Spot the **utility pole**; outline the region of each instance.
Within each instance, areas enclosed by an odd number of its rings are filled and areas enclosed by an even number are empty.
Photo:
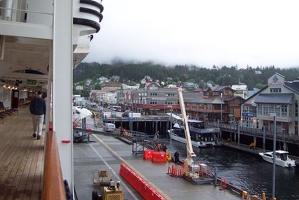
[[[223,94],[221,92],[221,120],[220,120],[222,124],[222,119],[223,121],[222,116],[222,102]]]
[[[270,113],[270,116],[273,116],[274,125],[273,128],[274,128],[273,133],[273,175],[272,179],[273,177],[272,184],[272,199],[275,199],[275,180],[276,176],[275,172],[276,158],[276,113]]]

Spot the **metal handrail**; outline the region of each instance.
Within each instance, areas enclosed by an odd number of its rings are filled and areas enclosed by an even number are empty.
[[[46,140],[46,145],[44,163],[44,169],[43,190],[43,195],[42,199],[45,200],[51,200],[55,199],[60,200],[66,200],[66,196],[61,167],[59,155],[58,145],[57,144],[56,133],[51,131],[47,133]]]
[[[0,10],[7,10],[18,11],[30,13],[42,14],[49,15],[53,15],[53,13],[41,12],[29,10],[18,9],[14,9],[10,8],[0,7]]]

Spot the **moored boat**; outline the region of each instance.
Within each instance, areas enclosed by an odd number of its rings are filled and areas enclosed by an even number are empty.
[[[295,162],[296,161],[288,157],[289,152],[288,151],[280,150],[276,150],[275,153],[275,164],[279,166],[286,167],[292,167],[296,166]],[[266,162],[273,163],[273,151],[268,152],[260,153],[259,154]]]
[[[217,140],[217,135],[220,131],[220,129],[218,128],[206,128],[204,122],[199,120],[194,120],[188,119],[189,130],[192,146],[201,148],[204,147],[209,147],[216,146],[218,145]],[[170,116],[178,122],[174,124],[173,129],[168,130],[169,135],[171,139],[182,143],[186,143],[186,141],[184,127],[181,122],[181,118],[178,116],[173,114]]]

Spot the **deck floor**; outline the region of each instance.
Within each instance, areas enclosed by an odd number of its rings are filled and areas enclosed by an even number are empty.
[[[30,113],[28,107],[23,108],[19,108],[18,115],[12,117],[8,116],[4,123],[0,122],[1,145],[0,148],[0,200],[22,199],[27,200],[37,200],[41,199],[42,191],[44,159],[44,134],[41,140],[36,140],[33,136],[33,128]]]

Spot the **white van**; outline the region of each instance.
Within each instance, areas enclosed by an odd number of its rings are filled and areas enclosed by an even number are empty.
[[[105,123],[103,130],[107,132],[113,132],[115,129],[115,124],[111,123]]]

